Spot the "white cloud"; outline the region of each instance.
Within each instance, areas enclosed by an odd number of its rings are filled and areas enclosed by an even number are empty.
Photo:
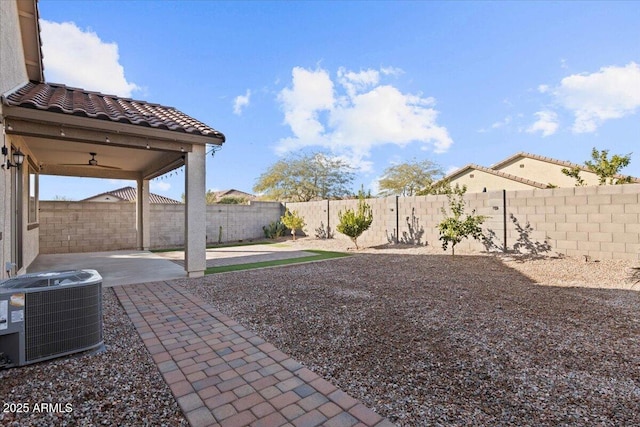
[[[161,181],[153,180],[150,183],[150,190],[157,192],[166,192],[170,190],[171,186],[171,184],[165,181]]]
[[[131,97],[132,92],[140,89],[135,83],[129,82],[125,77],[124,68],[119,62],[118,44],[103,42],[95,32],[84,31],[71,22],[58,23],[40,19],[43,57],[47,81],[64,84],[70,86],[125,97]]]
[[[497,129],[506,126],[511,123],[512,119],[512,117],[511,116],[507,116],[501,121],[496,122],[491,125],[492,130],[493,129]]]
[[[557,130],[559,126],[557,114],[552,111],[541,111],[534,114],[539,119],[530,126],[530,127],[526,129],[526,133],[532,133],[541,132],[543,137],[546,137],[554,134]]]
[[[248,106],[249,106],[250,102],[251,91],[247,90],[245,94],[246,95],[240,95],[235,98],[234,103],[233,112],[237,115],[241,115],[244,108]]]
[[[341,67],[338,71],[338,81],[345,89],[350,97],[354,96],[359,92],[376,85],[380,79],[380,73],[376,70],[367,70],[356,73],[351,71],[348,71]]]
[[[285,152],[298,148],[296,140],[303,146],[318,144],[325,129],[318,116],[320,111],[332,109],[334,104],[333,89],[333,83],[326,71],[322,70],[310,71],[300,67],[295,67],[292,72],[292,89],[286,88],[279,93],[278,99],[281,103],[285,114],[284,122],[289,126],[296,137],[291,142],[287,139],[280,142],[278,151]]]
[[[576,133],[586,133],[593,132],[607,120],[619,118],[635,114],[640,104],[640,66],[632,62],[623,67],[611,66],[602,68],[597,72],[589,74],[574,74],[562,79],[559,86],[553,90],[553,94],[560,106],[574,113],[575,120],[572,129]]]
[[[380,83],[381,77],[401,71],[390,68],[380,71],[371,69],[355,72],[340,68],[337,73],[337,87],[326,70],[318,69],[314,71],[296,67],[292,73],[292,86],[281,91],[278,98],[285,114],[284,123],[291,128],[293,136],[278,141],[277,152],[284,153],[310,146],[317,146],[328,149],[340,156],[345,156],[351,164],[365,170],[371,167],[368,158],[373,147],[389,144],[402,146],[419,141],[436,152],[445,152],[453,142],[446,128],[437,124],[438,113],[434,108],[435,99],[419,95],[404,94],[394,87]]]

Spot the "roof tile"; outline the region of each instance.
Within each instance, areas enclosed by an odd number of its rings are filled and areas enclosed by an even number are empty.
[[[225,138],[222,133],[172,107],[108,95],[65,86],[60,84],[29,82],[4,98],[4,103],[9,106],[15,106],[110,121],[215,138],[224,142]]]
[[[130,186],[102,193],[84,199],[81,201],[87,201],[99,197],[109,195],[120,199],[124,201],[134,202],[137,198],[137,189]],[[179,201],[172,199],[159,195],[150,192],[150,197],[149,199],[151,204],[182,204]]]

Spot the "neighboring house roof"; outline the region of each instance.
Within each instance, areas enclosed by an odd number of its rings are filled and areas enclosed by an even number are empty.
[[[80,200],[83,201],[89,201],[106,196],[110,196],[114,197],[123,201],[132,202],[137,199],[137,189],[130,186],[106,192]],[[155,204],[180,204],[182,203],[173,199],[152,193],[150,193],[150,203]]]
[[[513,175],[502,172],[496,170],[473,164],[469,164],[447,175],[437,182],[448,180],[451,180],[464,173],[470,170],[476,170],[480,171],[499,177],[513,181],[522,183],[533,187],[540,188],[548,188],[548,185]]]
[[[244,197],[251,200],[251,199],[255,199],[255,195],[238,190],[234,189],[230,189],[228,190],[216,191],[214,193],[217,199],[220,199],[224,197]]]
[[[68,87],[62,84],[42,83],[31,81],[10,94],[4,97],[4,103],[9,106],[25,107],[39,110],[141,126],[213,138],[218,139],[217,143],[224,142],[225,138],[222,133],[191,117],[174,108],[151,103]]]
[[[585,166],[566,161],[559,160],[543,156],[523,152],[519,152],[489,167],[498,170],[522,158],[528,158],[552,164],[564,167],[569,169],[578,168],[583,171],[594,173]],[[620,179],[626,177],[626,175],[618,174],[613,177]],[[640,179],[632,177],[634,181],[640,183]]]

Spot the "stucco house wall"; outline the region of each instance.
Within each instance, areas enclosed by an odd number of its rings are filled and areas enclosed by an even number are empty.
[[[25,64],[25,56],[21,33],[20,21],[17,2],[12,1],[0,1],[0,44],[2,51],[2,57],[0,61],[0,94],[4,94],[29,81],[29,77]],[[12,181],[11,177],[16,169],[0,170],[0,266],[0,278],[7,278],[5,263],[17,261],[12,258],[12,242],[14,238],[12,230],[12,216],[11,207]],[[22,206],[22,268],[11,273],[23,273],[38,253],[39,244],[38,227],[28,223],[28,205],[27,182],[29,178],[28,171],[28,162],[26,158],[24,164],[18,172],[24,192],[18,199]],[[10,149],[14,146],[36,162],[33,155],[28,149],[20,137],[10,137],[1,131],[0,136],[0,146]],[[0,124],[4,125],[3,107],[0,102]],[[0,161],[5,162],[4,156],[0,156]]]
[[[557,187],[574,187],[576,183],[575,179],[567,176],[562,173],[562,169],[568,167],[561,165],[555,164],[527,157],[520,157],[498,167],[494,167],[493,169],[506,173],[524,178],[545,184],[551,184]],[[585,170],[580,173],[581,178],[585,181],[586,185],[599,185],[597,174]]]
[[[17,4],[13,1],[0,1],[0,46],[2,46],[2,59],[0,62],[0,93],[4,93],[28,81],[27,73],[24,63],[24,59],[23,48],[20,29]]]
[[[483,192],[486,188],[486,191],[507,190],[511,191],[532,189],[531,185],[504,177],[495,175],[476,169],[468,169],[455,177],[450,181],[452,186],[457,184],[467,187],[467,193],[476,193]]]

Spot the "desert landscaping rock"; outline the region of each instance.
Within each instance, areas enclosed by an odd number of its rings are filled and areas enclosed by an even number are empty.
[[[362,402],[399,425],[537,425],[637,425],[640,405],[640,299],[637,291],[612,288],[632,288],[628,276],[632,261],[590,261],[569,258],[541,259],[479,255],[449,255],[426,247],[387,247],[358,251],[351,257],[310,264],[215,275],[196,281],[183,281],[185,286]],[[302,240],[292,244],[302,248],[345,249],[346,241]]]

